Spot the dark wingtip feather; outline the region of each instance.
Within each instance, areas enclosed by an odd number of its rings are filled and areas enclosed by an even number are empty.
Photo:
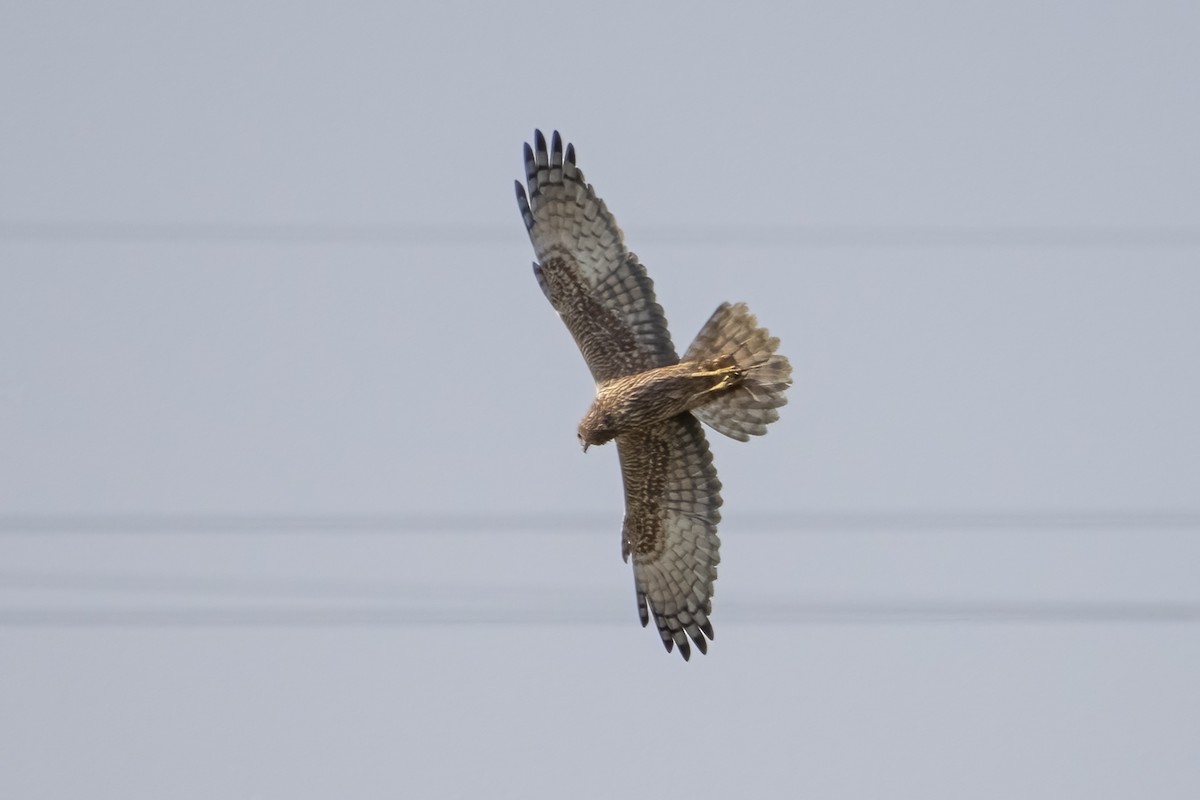
[[[527,143],[524,144],[524,158],[527,178],[531,179],[536,176],[537,170],[534,153],[530,145]]]
[[[529,198],[524,187],[518,179],[515,183],[515,191],[519,212],[527,231],[532,232],[534,221],[529,202]]]
[[[535,141],[535,148],[537,152],[545,152],[547,148],[545,138],[540,129],[535,129],[535,133],[534,137]]]
[[[568,143],[566,150],[566,161],[574,166],[576,162],[575,150],[572,143]]]
[[[551,148],[552,153],[551,160],[552,165],[561,165],[563,160],[562,140],[558,131],[556,130],[552,133]]]
[[[711,622],[706,621],[699,626],[701,631],[711,640],[715,640],[715,638]]]

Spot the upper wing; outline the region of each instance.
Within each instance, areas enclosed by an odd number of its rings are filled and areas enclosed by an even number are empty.
[[[632,553],[637,596],[642,626],[647,625],[651,611],[667,651],[677,644],[684,659],[690,658],[689,636],[703,654],[708,649],[705,637],[714,638],[709,616],[719,560],[719,541],[716,531],[720,517],[721,487],[701,425],[691,414],[683,414],[651,428],[638,430],[616,437],[627,499],[623,535],[623,554],[627,561]]]
[[[528,190],[517,180],[516,195],[522,216],[539,262],[533,268],[543,292],[567,324],[597,382],[678,362],[662,309],[656,302],[652,282],[635,255],[625,248],[620,228],[575,164],[574,145],[567,145],[565,162],[560,135],[554,131],[550,152],[541,131],[535,131],[535,148],[525,145],[524,152]]]

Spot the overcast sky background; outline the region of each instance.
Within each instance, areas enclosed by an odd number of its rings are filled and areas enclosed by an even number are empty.
[[[1200,315],[1200,7],[1191,2],[707,4],[337,4],[23,4],[0,7],[0,797],[37,798],[608,797],[686,792],[689,796],[1180,798],[1200,795]],[[533,127],[561,130],[652,276],[681,348],[722,300],[747,301],[796,368],[792,402],[767,437],[744,445],[710,433],[726,499],[711,653],[685,664],[638,627],[630,571],[620,559],[621,486],[613,447],[579,453],[574,431],[593,391],[582,357],[537,288],[511,187]]]

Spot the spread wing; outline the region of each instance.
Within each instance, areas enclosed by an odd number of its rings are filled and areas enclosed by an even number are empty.
[[[651,613],[668,653],[676,644],[685,660],[690,657],[689,637],[703,654],[707,649],[706,638],[714,638],[709,617],[719,558],[719,540],[716,531],[720,517],[721,487],[701,425],[691,414],[683,414],[651,428],[637,430],[617,437],[626,498],[626,511],[623,533],[623,557],[632,557],[641,625],[647,626]]]
[[[515,195],[538,260],[533,269],[543,292],[565,322],[581,350],[596,382],[678,362],[661,306],[655,300],[653,284],[634,254],[625,249],[621,229],[576,165],[573,145],[567,145],[565,160],[560,135],[554,131],[549,152],[543,134],[535,130],[535,146],[524,145],[527,190],[518,180]]]

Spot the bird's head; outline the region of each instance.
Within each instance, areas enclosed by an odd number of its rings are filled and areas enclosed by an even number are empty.
[[[615,425],[611,413],[604,409],[593,406],[584,417],[579,426],[577,435],[584,452],[592,445],[602,445],[612,440],[616,435]]]

